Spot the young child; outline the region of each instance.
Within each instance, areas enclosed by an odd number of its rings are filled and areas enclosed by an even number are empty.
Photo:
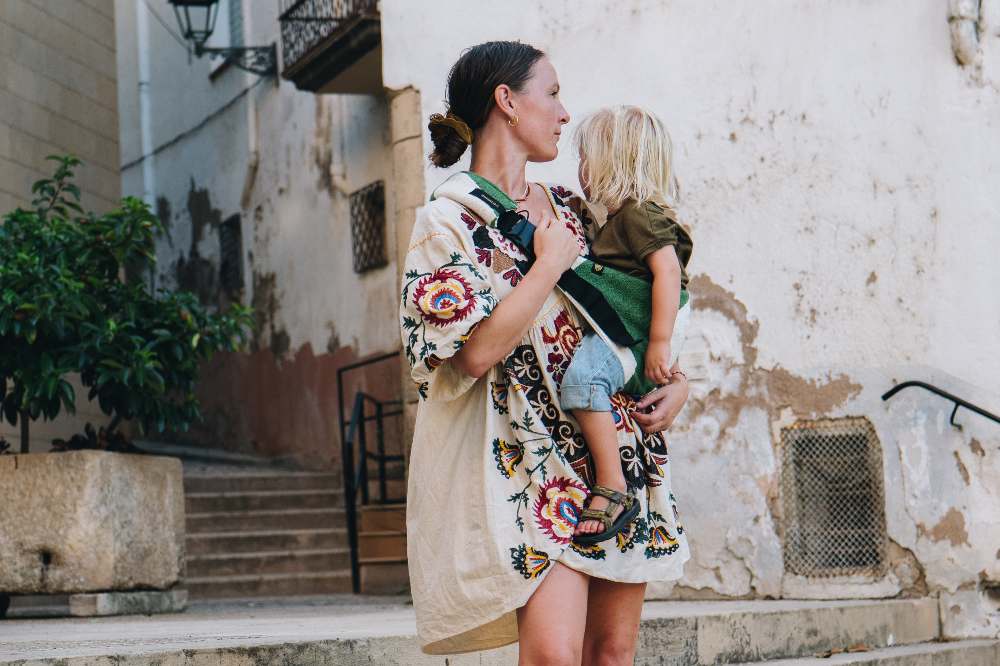
[[[581,515],[573,540],[582,545],[593,545],[626,530],[639,511],[639,501],[628,492],[620,458],[616,424],[612,412],[611,396],[628,385],[628,390],[644,392],[670,381],[688,308],[686,267],[694,245],[688,233],[678,224],[670,204],[676,197],[676,180],[672,171],[672,145],[665,126],[653,113],[631,105],[601,110],[586,119],[576,133],[580,156],[579,179],[586,198],[609,209],[607,222],[595,232],[591,247],[592,259],[598,264],[644,278],[651,283],[651,307],[648,336],[634,354],[644,361],[632,377],[625,377],[622,363],[603,338],[591,329],[585,334],[562,381],[559,400],[563,409],[571,411],[579,423],[594,462],[596,478],[588,504]]]

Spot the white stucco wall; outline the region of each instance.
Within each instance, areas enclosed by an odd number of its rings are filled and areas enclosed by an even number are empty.
[[[653,593],[693,596],[889,596],[899,593],[941,593],[949,635],[995,635],[1000,628],[996,599],[984,592],[1000,580],[997,564],[1000,426],[961,411],[962,433],[947,425],[951,404],[913,388],[885,404],[878,397],[898,380],[923,379],[1000,412],[1000,301],[994,292],[1000,273],[994,260],[1000,241],[1000,214],[995,195],[1000,169],[1000,1],[984,0],[976,56],[964,67],[954,56],[948,4],[937,0],[896,0],[796,3],[774,0],[489,3],[447,0],[430,4],[383,0],[384,82],[389,89],[417,88],[425,116],[442,111],[447,70],[464,48],[489,39],[520,39],[546,50],[560,75],[563,99],[575,122],[599,106],[625,102],[649,106],[665,119],[673,135],[683,200],[680,212],[695,238],[691,347],[706,351],[708,360],[684,413],[671,433],[674,485],[687,519],[694,557],[678,585],[657,586]],[[873,421],[883,450],[891,568],[884,581],[805,583],[784,576],[776,506],[780,466],[775,453],[781,427],[802,417],[862,415]],[[565,132],[562,154],[554,163],[529,166],[529,176],[577,187],[575,155]],[[428,191],[448,174],[427,165]]]
[[[352,268],[348,193],[390,174],[386,100],[372,96],[319,96],[296,90],[290,82],[248,74],[232,66],[217,71],[211,60],[190,58],[151,13],[130,0],[118,0],[120,95],[124,193],[146,197],[160,212],[169,210],[169,236],[158,247],[157,285],[177,287],[177,261],[191,261],[193,233],[201,227],[198,255],[217,268],[220,250],[216,224],[236,213],[241,213],[244,256],[245,303],[264,304],[259,344],[291,355],[308,344],[316,355],[325,352],[330,344],[353,347],[358,357],[398,348],[398,334],[379,324],[394,313],[395,253],[392,233],[385,234],[389,266],[359,275]],[[277,3],[244,2],[244,43],[265,44],[278,40]],[[156,154],[143,160],[142,113],[139,89],[140,49],[149,53],[149,147]],[[152,8],[175,33],[176,21],[168,6],[154,3]],[[144,12],[149,37],[144,47],[139,42]],[[151,188],[144,184],[143,167],[152,171]],[[256,171],[251,168],[253,151],[259,155]]]

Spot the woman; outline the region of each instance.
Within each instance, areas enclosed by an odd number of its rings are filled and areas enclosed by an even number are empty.
[[[574,421],[557,406],[558,385],[580,338],[582,316],[556,282],[587,247],[587,227],[593,226],[579,201],[567,189],[525,182],[525,163],[554,160],[562,126],[569,121],[554,68],[541,51],[517,42],[489,42],[465,51],[448,76],[448,116],[432,115],[433,162],[442,168],[454,164],[471,144],[471,171],[454,175],[437,188],[417,220],[406,258],[401,305],[404,348],[421,396],[410,459],[407,526],[410,579],[423,651],[439,655],[498,647],[518,639],[521,664],[632,663],[646,581],[678,579],[689,553],[671,493],[667,449],[662,434],[683,406],[688,390],[683,374],[638,403],[621,393],[614,398],[623,470],[643,508],[628,532],[607,543],[584,547],[572,543],[575,526],[593,479],[589,453]],[[536,225],[532,249],[523,248],[502,233],[498,224],[514,208]]]

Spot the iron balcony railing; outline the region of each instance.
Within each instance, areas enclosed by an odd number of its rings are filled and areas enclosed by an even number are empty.
[[[281,0],[279,17],[283,66],[286,70],[293,66],[316,47],[360,18],[378,18],[378,0]]]

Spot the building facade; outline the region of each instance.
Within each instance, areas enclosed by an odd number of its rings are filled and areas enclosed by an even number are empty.
[[[118,1],[123,169],[122,188],[152,201],[171,230],[159,249],[156,282],[195,289],[208,302],[242,301],[258,308],[255,350],[214,362],[203,390],[208,423],[197,436],[205,443],[337,469],[338,455],[337,370],[355,361],[398,350],[397,274],[417,209],[449,172],[430,167],[426,118],[442,107],[447,70],[465,47],[491,39],[521,39],[545,50],[556,68],[573,122],[605,104],[648,105],[664,119],[672,132],[682,192],[681,218],[695,236],[691,289],[694,309],[684,361],[696,377],[689,403],[669,435],[674,485],[694,554],[679,582],[651,586],[650,595],[679,598],[940,596],[946,636],[998,635],[1000,426],[931,392],[912,387],[885,401],[882,394],[903,381],[920,380],[993,412],[1000,412],[1000,301],[993,293],[1000,228],[993,192],[1000,165],[1000,1],[939,3],[935,0],[824,3],[738,2],[517,3],[517,7],[447,0],[431,4],[384,0],[379,5],[377,50],[346,48],[371,37],[358,24],[338,36],[321,35],[280,67],[297,84],[191,58],[144,4]],[[384,183],[384,263],[355,272],[351,200],[378,181]],[[293,9],[313,3],[230,3],[225,6],[247,45],[276,42]],[[350,387],[404,399],[410,418],[417,399],[395,360],[367,367]],[[575,156],[567,142],[556,162],[530,166],[528,176],[577,189]]]
[[[32,182],[53,175],[54,163],[45,159],[52,154],[74,154],[85,163],[76,172],[83,208],[104,213],[116,205],[120,195],[117,77],[114,2],[110,0],[65,3],[51,0],[18,1],[0,3],[0,215],[30,203]],[[30,430],[30,451],[48,451],[52,438],[67,438],[82,431],[85,423],[103,425],[108,421],[97,406],[86,402],[86,392],[75,377],[70,379],[76,389],[77,414],[61,416],[54,421],[33,421]],[[21,431],[5,422],[0,423],[0,437],[6,438],[16,451]]]

